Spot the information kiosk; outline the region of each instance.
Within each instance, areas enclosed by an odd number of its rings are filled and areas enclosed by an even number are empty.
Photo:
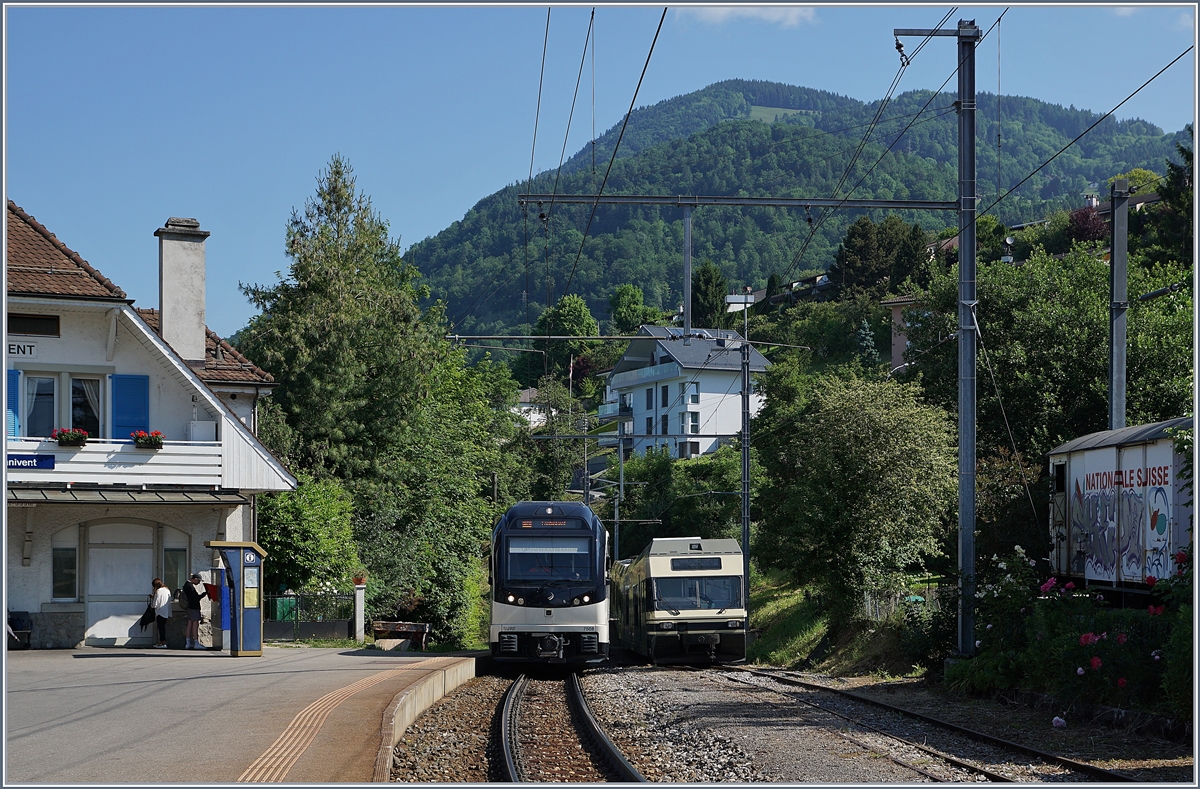
[[[205,546],[219,551],[225,566],[225,580],[231,602],[229,608],[230,656],[262,656],[263,617],[262,572],[266,551],[255,542],[231,541],[206,541]],[[222,602],[226,596],[223,589]]]

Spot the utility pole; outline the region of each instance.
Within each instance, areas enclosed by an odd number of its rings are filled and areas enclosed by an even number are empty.
[[[683,316],[685,335],[690,335],[692,327],[692,237],[691,206],[684,206],[684,245],[683,268]]]
[[[731,295],[726,297],[726,304],[741,304],[744,318],[744,333],[741,348],[741,398],[742,410],[741,441],[741,513],[743,568],[743,603],[749,617],[750,577],[750,371],[751,349],[748,334],[748,321],[749,309],[753,302],[752,288],[746,287],[746,295]]]
[[[1127,331],[1126,315],[1129,305],[1127,288],[1128,200],[1130,194],[1127,178],[1115,179],[1110,190],[1111,222],[1110,263],[1110,349],[1109,372],[1109,430],[1125,427]]]
[[[620,514],[620,508],[623,500],[624,486],[624,442],[625,424],[624,420],[618,420],[618,455],[619,475],[618,490],[614,506],[614,524],[613,557],[614,562],[620,560],[619,543],[621,523]]]
[[[895,29],[894,36],[952,36],[957,38],[958,71],[959,237],[958,359],[959,369],[959,542],[960,601],[959,605],[958,650],[960,655],[971,656],[975,651],[975,547],[976,501],[975,471],[976,461],[976,401],[977,331],[975,308],[977,304],[976,237],[976,139],[975,48],[982,35],[974,20],[959,20],[957,29],[933,30]]]
[[[961,203],[954,201],[864,199],[772,197],[637,195],[574,195],[552,194],[518,194],[518,203],[522,206],[532,203],[540,206],[548,204],[627,205],[645,205],[682,208],[684,220],[683,316],[685,333],[685,344],[691,343],[687,335],[691,333],[692,267],[691,212],[693,208],[704,206],[769,207],[810,209],[815,208],[873,208],[899,210],[957,210]]]

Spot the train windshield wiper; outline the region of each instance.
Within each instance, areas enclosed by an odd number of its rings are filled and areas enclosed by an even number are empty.
[[[657,599],[656,603],[660,604],[666,608],[672,615],[678,616],[681,612],[677,609],[662,599]]]

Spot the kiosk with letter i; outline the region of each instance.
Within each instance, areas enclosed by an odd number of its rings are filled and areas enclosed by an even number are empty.
[[[266,552],[256,542],[230,541],[207,541],[204,546],[219,550],[227,571],[226,582],[231,599],[230,614],[230,628],[231,642],[229,646],[231,656],[261,656],[263,624],[262,571]]]

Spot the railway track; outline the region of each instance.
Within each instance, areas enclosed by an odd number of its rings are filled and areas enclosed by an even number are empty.
[[[894,713],[981,743],[1003,752],[1017,752],[1067,770],[1067,774],[1059,778],[1117,783],[1136,781],[1132,777],[1000,738],[851,692],[807,681],[791,675],[740,667],[726,666],[721,669],[729,678],[739,682],[762,686],[734,675],[740,673],[767,678],[780,684],[828,694],[864,705]],[[805,695],[776,690],[798,702],[833,715],[875,735],[902,743],[905,748],[919,751],[954,767],[996,782],[1015,782],[1014,778],[978,763],[966,760],[887,730],[886,721],[869,722],[864,714],[851,708],[835,709],[829,704],[822,704]],[[928,770],[889,754],[885,754],[892,760],[935,780],[947,780]],[[842,731],[841,735],[863,747],[873,747]]]
[[[576,674],[572,673],[565,679],[534,679],[522,674],[509,688],[501,708],[501,745],[505,780],[511,782],[646,782],[645,778],[632,766],[599,725],[589,709]]]

